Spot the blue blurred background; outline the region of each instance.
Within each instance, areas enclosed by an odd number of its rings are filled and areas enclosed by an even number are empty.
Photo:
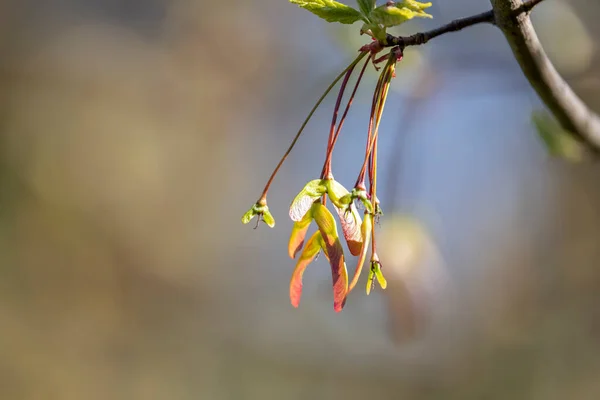
[[[271,190],[268,203],[277,221],[276,228],[242,226],[239,218],[256,199],[269,174],[319,94],[367,41],[354,26],[329,25],[283,0],[232,2],[177,0],[46,0],[0,1],[0,399],[401,399],[598,399],[600,392],[600,173],[597,163],[573,164],[549,156],[531,124],[531,113],[544,108],[522,75],[501,33],[490,26],[479,26],[438,38],[424,47],[407,50],[385,110],[380,138],[380,197],[385,213],[379,229],[380,254],[390,286],[367,297],[362,289],[353,291],[342,314],[333,313],[329,267],[322,258],[307,270],[300,309],[290,306],[287,292],[294,261],[287,257],[286,244],[291,225],[286,211],[293,196],[321,171],[334,96],[319,110]],[[593,0],[547,0],[533,11],[534,24],[556,67],[593,109],[600,110],[600,60],[598,53],[600,3]],[[350,187],[361,165],[375,72],[368,72],[334,154],[334,177]],[[391,33],[409,34],[489,9],[488,1],[436,0],[431,10],[433,21],[412,21]]]

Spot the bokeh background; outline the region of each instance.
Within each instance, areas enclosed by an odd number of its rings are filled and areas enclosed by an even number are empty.
[[[367,39],[357,35],[359,26],[331,26],[282,0],[242,2],[174,0],[3,0],[0,7],[0,397],[7,400],[182,399],[484,399],[600,399],[600,171],[597,163],[572,164],[549,156],[531,124],[531,112],[543,108],[514,61],[501,33],[492,27],[480,26],[442,37],[424,47],[407,51],[386,107],[381,135],[381,198],[385,213],[380,226],[381,257],[390,286],[367,297],[362,289],[352,293],[342,314],[332,312],[329,266],[321,258],[306,272],[304,296],[299,310],[290,306],[286,291],[294,262],[285,255],[290,222],[285,209],[302,185],[320,173],[333,96],[316,115],[272,189],[268,202],[277,220],[277,228],[242,226],[240,217],[259,195],[262,185],[316,98]],[[576,91],[594,108],[600,111],[599,3],[594,0],[547,0],[534,11],[534,22],[551,58]],[[334,156],[334,175],[350,187],[362,160],[369,107],[377,74],[368,72]],[[431,10],[435,20],[411,22],[392,32],[408,34],[488,9],[488,2],[477,0],[436,0]]]

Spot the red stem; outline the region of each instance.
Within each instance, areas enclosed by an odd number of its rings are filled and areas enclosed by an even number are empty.
[[[356,182],[355,187],[364,187],[365,174],[366,170],[378,131],[379,122],[383,111],[383,107],[389,86],[390,75],[392,70],[392,64],[389,60],[380,76],[374,95],[369,125],[368,139],[365,157],[358,177]],[[375,130],[373,130],[373,120],[376,113],[377,115],[375,123]]]
[[[327,167],[331,170],[331,163],[332,153],[350,108],[353,102],[356,93],[365,72],[366,68],[370,62],[370,58],[367,59],[361,70],[354,87],[347,104],[343,114],[338,125],[333,141],[329,147],[326,160],[326,165],[324,165],[321,176],[325,176],[325,171]]]
[[[290,145],[280,160],[269,178],[257,203],[262,205],[266,205],[266,199],[268,191],[276,175],[298,140],[308,122],[316,110],[327,95],[339,80],[346,74],[348,70],[353,69],[356,65],[368,52],[361,52],[357,58],[337,76],[321,96],[304,121],[296,135],[293,139]]]
[[[346,73],[342,82],[335,105],[330,130],[326,154],[326,158],[322,172],[321,179],[327,178],[331,178],[331,155],[332,153],[335,135],[335,128],[338,114],[344,92],[350,77],[354,69],[353,65]]]

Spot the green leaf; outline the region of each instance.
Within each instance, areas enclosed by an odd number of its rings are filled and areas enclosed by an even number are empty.
[[[291,3],[296,4],[300,7],[306,9],[321,18],[329,22],[339,22],[345,24],[351,24],[361,19],[361,13],[353,8],[344,4],[331,0],[290,0]]]
[[[322,237],[320,231],[316,231],[309,239],[300,257],[292,274],[290,282],[290,300],[292,305],[297,308],[299,305],[302,293],[303,282],[302,282],[303,274],[307,267],[315,258],[322,248],[327,257],[327,251]]]
[[[303,246],[305,237],[311,222],[313,218],[312,212],[310,209],[301,220],[294,223],[288,244],[288,253],[290,258],[294,259],[297,253]]]
[[[586,148],[570,132],[566,130],[551,116],[545,112],[533,112],[532,119],[539,135],[545,144],[550,154],[570,161],[577,162],[583,161],[586,155]]]
[[[422,11],[432,6],[432,2],[422,3],[415,0],[403,0],[401,1],[396,3],[397,8],[398,7],[405,7],[410,9],[414,11]]]
[[[372,22],[382,25],[385,27],[393,27],[401,24],[416,17],[427,18],[433,18],[430,14],[426,13],[422,10],[432,5],[429,3],[421,3],[410,0],[406,0],[391,6],[385,5],[378,7],[371,12],[370,18]]]
[[[375,7],[376,5],[376,0],[357,0],[358,5],[360,10],[366,18],[369,18],[370,14]]]
[[[295,198],[290,207],[289,214],[292,221],[300,221],[312,206],[312,204],[328,191],[323,180],[319,179],[309,181]]]
[[[325,245],[331,268],[333,285],[334,310],[339,313],[343,308],[345,304],[348,292],[348,275],[344,258],[343,250],[337,232],[337,228],[333,216],[326,207],[318,202],[313,210],[314,219],[318,226]]]

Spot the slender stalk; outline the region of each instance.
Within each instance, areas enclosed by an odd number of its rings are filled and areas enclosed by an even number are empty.
[[[372,105],[370,114],[368,130],[367,141],[367,145],[365,151],[365,160],[368,160],[370,155],[369,144],[372,138],[372,134],[377,104],[381,90],[383,79],[385,73],[385,69],[380,75],[373,95]],[[365,187],[364,180],[365,164],[364,162],[354,187],[363,188]]]
[[[334,141],[337,118],[342,99],[348,82],[351,75],[354,69],[354,66],[346,72],[346,73],[342,82],[334,108],[330,129],[326,153],[326,157],[323,169],[321,178],[332,179],[331,170],[331,160],[332,148]]]
[[[383,111],[394,71],[394,64],[390,68],[389,76],[386,77],[382,91],[383,93],[379,100],[377,111],[377,117],[375,123],[373,143],[373,147],[369,159],[369,178],[371,185],[370,191],[371,201],[375,203],[376,199],[377,163],[378,139],[378,133],[383,113]]]
[[[325,170],[328,163],[328,168],[331,169],[331,161],[332,153],[346,118],[353,101],[358,88],[365,72],[366,68],[370,62],[370,58],[367,58],[361,70],[347,104],[343,114],[341,118],[334,136],[333,141],[330,145],[328,150],[326,159],[326,163],[323,168],[321,175],[325,177]]]
[[[362,52],[355,60],[340,73],[328,87],[318,100],[304,121],[287,150],[282,157],[269,178],[262,193],[260,198],[257,203],[265,206],[268,191],[276,175],[298,140],[305,127],[319,106],[332,89],[342,77],[346,74],[348,70],[355,67],[355,65],[368,53]]]
[[[389,84],[391,80],[395,63],[395,57],[391,55],[390,59],[384,68],[385,68],[381,75],[381,86],[378,93],[377,88],[374,99],[378,99],[376,108],[373,106],[371,118],[369,125],[369,141],[366,150],[365,158],[355,186],[358,187],[360,185],[364,186],[364,179],[367,166],[378,132],[378,121],[380,121],[383,110],[389,89]],[[373,114],[377,115],[375,129],[371,135],[373,123]]]

